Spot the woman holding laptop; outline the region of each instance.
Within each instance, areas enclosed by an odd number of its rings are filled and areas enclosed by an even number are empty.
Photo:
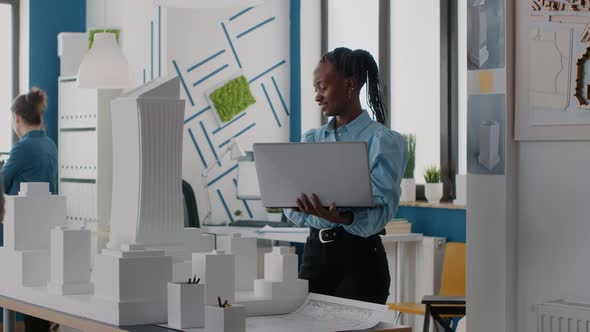
[[[322,57],[314,72],[314,86],[316,93],[316,100],[323,114],[332,118],[328,124],[304,133],[303,142],[367,141],[375,207],[342,209],[329,202],[321,202],[314,193],[302,193],[296,201],[298,208],[285,211],[287,218],[297,225],[311,229],[305,248],[299,278],[308,280],[310,292],[376,303],[385,304],[389,294],[390,278],[386,254],[379,235],[383,233],[386,223],[394,217],[399,205],[401,179],[407,162],[407,150],[404,137],[384,126],[386,111],[381,99],[378,67],[372,55],[364,50],[351,50],[347,48],[337,48]],[[367,83],[367,98],[374,120],[361,106],[359,93]]]

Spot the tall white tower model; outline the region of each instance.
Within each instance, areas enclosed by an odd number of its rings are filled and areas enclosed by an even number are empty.
[[[122,244],[160,245],[182,243],[182,232],[184,227],[182,197],[182,139],[185,101],[180,98],[180,83],[178,77],[168,80],[156,80],[126,94],[112,102],[113,170],[112,204],[109,249],[119,249]]]
[[[107,248],[94,258],[94,296],[118,307],[117,325],[156,323],[166,321],[167,305],[167,283],[173,279],[173,258],[157,248],[168,245],[183,245],[183,233],[182,176],[181,172],[184,101],[180,99],[180,81],[178,77],[170,79],[158,79],[129,92],[111,103],[113,146],[113,179],[110,236]]]

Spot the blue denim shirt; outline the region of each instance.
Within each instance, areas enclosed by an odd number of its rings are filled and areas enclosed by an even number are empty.
[[[286,209],[285,214],[290,221],[301,227],[310,227],[318,229],[337,227],[343,227],[349,233],[363,237],[367,237],[379,233],[395,215],[398,209],[401,191],[400,185],[407,162],[407,146],[404,137],[396,132],[371,119],[365,110],[361,115],[348,124],[334,130],[335,118],[320,128],[310,130],[303,135],[303,142],[364,141],[368,143],[368,150],[374,201],[377,206],[372,208],[355,208],[349,209],[353,212],[354,218],[351,225],[340,225],[315,216]]]
[[[1,172],[3,178],[4,192],[9,195],[17,195],[20,189],[20,182],[48,182],[50,191],[54,194],[57,194],[57,180],[58,176],[57,157],[57,148],[54,142],[41,130],[35,130],[29,132],[22,137],[20,141],[13,146],[10,152],[9,157]]]

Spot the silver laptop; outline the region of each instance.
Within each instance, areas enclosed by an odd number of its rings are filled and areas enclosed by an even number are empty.
[[[253,145],[256,167],[262,202],[265,207],[273,207],[288,208],[297,206],[296,201],[301,192],[306,194],[311,198],[312,193],[317,194],[322,204],[327,206],[334,202],[337,207],[374,207],[370,175],[367,142],[325,142],[323,143],[258,143]]]

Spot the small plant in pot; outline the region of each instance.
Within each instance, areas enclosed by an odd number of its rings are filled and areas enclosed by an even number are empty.
[[[414,134],[403,134],[406,141],[408,150],[408,158],[406,166],[401,184],[401,193],[400,202],[411,202],[416,200],[416,189],[414,176],[415,166],[416,142],[416,138]]]
[[[267,217],[269,221],[280,221],[282,220],[283,210],[282,208],[266,208],[267,213]]]
[[[426,182],[425,187],[425,194],[426,198],[429,203],[439,203],[443,196],[443,185],[440,181],[441,177],[440,167],[434,165],[427,168],[424,173],[424,177]]]

